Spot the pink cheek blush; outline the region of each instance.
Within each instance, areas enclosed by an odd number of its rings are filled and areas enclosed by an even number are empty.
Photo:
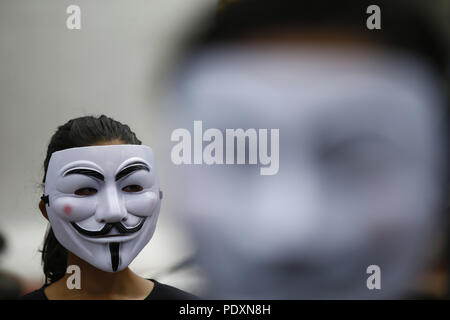
[[[64,213],[67,215],[69,215],[72,211],[72,207],[69,205],[65,205],[63,209]]]

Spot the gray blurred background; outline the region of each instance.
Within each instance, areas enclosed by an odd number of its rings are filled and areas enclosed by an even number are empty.
[[[69,1],[65,0],[0,0],[0,143],[1,147],[0,168],[0,231],[6,238],[6,251],[0,258],[1,268],[22,278],[29,289],[39,287],[44,279],[40,262],[40,250],[48,222],[41,216],[37,206],[41,194],[42,168],[48,142],[56,127],[75,117],[105,114],[129,125],[144,143],[154,148],[164,196],[160,217],[154,238],[132,263],[131,268],[142,276],[153,277],[188,256],[192,251],[183,229],[171,213],[171,196],[168,178],[170,171],[170,156],[158,151],[161,145],[169,143],[170,137],[162,136],[158,102],[152,84],[158,81],[161,69],[173,49],[173,43],[185,25],[191,23],[202,10],[217,3],[212,0],[98,0],[94,1],[84,0]],[[163,282],[194,292],[201,286],[201,278],[196,270],[189,269],[157,278]],[[66,25],[66,8],[73,3],[81,7],[81,30],[67,30]]]

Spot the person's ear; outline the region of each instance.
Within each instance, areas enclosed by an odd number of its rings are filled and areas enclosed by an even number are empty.
[[[48,220],[48,217],[45,204],[43,200],[40,200],[39,204],[39,208],[44,218]]]

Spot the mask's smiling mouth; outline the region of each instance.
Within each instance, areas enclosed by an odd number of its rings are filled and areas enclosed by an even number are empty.
[[[81,227],[74,222],[70,224],[81,234],[88,237],[95,238],[102,238],[113,237],[124,236],[135,233],[141,229],[146,219],[147,218],[143,218],[135,227],[129,228],[125,227],[122,223],[118,222],[114,223],[106,223],[101,230],[93,231],[87,230]],[[117,234],[109,234],[114,227],[119,233]]]

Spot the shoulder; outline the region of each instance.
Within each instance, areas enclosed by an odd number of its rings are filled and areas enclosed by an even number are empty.
[[[21,298],[21,300],[48,300],[44,292],[44,286],[41,288],[24,295]]]
[[[154,283],[154,288],[147,297],[146,300],[195,300],[200,299],[194,295],[182,290],[169,285],[164,284],[157,281],[153,279],[148,279]]]

